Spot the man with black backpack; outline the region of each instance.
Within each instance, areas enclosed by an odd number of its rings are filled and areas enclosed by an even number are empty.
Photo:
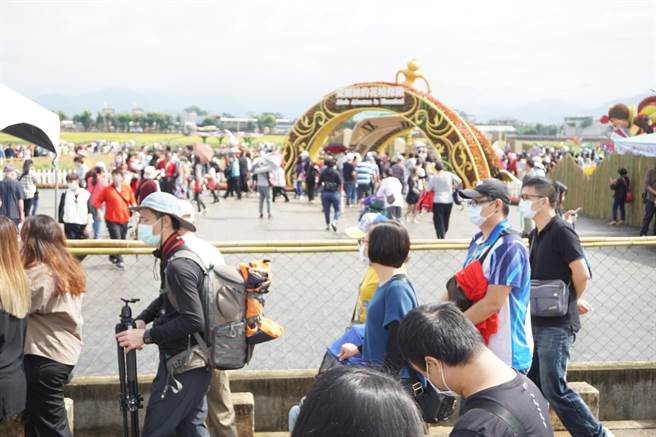
[[[421,306],[410,311],[401,322],[398,331],[398,342],[403,356],[412,366],[429,380],[438,392],[454,396],[459,395],[464,398],[464,404],[459,418],[449,437],[467,437],[471,436],[490,437],[550,437],[554,435],[549,416],[548,405],[536,386],[526,377],[508,366],[486,347],[478,331],[453,302]]]
[[[183,217],[178,199],[169,193],[157,192],[146,197],[139,207],[133,208],[141,213],[141,220],[138,229],[138,238],[148,245],[157,247],[154,256],[160,259],[161,290],[159,295],[135,320],[136,328],[119,333],[116,337],[120,345],[127,351],[141,348],[146,344],[157,344],[160,352],[159,364],[146,414],[143,432],[144,437],[178,435],[194,437],[210,437],[206,425],[207,410],[206,395],[210,379],[210,372],[207,365],[207,357],[197,343],[197,338],[204,336],[206,324],[201,298],[205,285],[205,275],[203,267],[193,260],[183,256],[177,257],[177,252],[190,251],[178,231],[184,229],[194,232],[196,227]],[[154,322],[150,329],[145,329],[150,322]]]
[[[236,425],[236,417],[233,404],[228,375],[226,371],[213,369],[209,389],[207,396],[208,412],[207,424],[212,436],[231,437],[238,437]],[[210,243],[197,237],[193,231],[181,228],[180,233],[188,249],[198,255],[205,263],[206,268],[225,265],[225,260],[219,250]],[[195,225],[195,213],[193,205],[185,200],[180,200],[182,218]]]

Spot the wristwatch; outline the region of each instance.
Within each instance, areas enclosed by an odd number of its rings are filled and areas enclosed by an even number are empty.
[[[152,344],[153,342],[153,341],[150,334],[151,329],[147,329],[144,331],[143,338],[143,343],[146,344]]]

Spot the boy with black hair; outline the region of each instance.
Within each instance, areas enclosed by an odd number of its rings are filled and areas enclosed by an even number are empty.
[[[426,376],[437,391],[452,395],[464,396],[464,408],[449,437],[549,437],[553,435],[547,404],[537,388],[528,378],[509,367],[485,346],[479,333],[473,325],[452,302],[421,306],[410,311],[402,321],[398,330],[398,342],[403,356],[417,371]]]

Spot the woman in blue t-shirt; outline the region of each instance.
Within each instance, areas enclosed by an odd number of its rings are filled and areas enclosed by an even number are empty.
[[[342,344],[338,360],[342,361],[360,354],[363,361],[374,367],[382,368],[392,374],[397,374],[405,366],[397,342],[397,331],[399,323],[407,313],[418,305],[414,288],[404,273],[402,268],[408,257],[410,246],[408,231],[396,221],[384,221],[371,226],[364,241],[365,245],[365,253],[369,260],[371,266],[376,272],[380,280],[379,284],[368,306],[363,345],[359,347],[351,343]]]

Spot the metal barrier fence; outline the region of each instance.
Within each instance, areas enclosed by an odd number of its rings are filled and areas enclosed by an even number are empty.
[[[327,345],[342,334],[350,319],[356,299],[358,286],[366,267],[359,257],[353,241],[338,242],[253,242],[217,244],[230,265],[256,258],[270,258],[273,264],[274,284],[267,301],[266,316],[284,325],[286,332],[281,339],[257,346],[248,370],[317,368]],[[582,318],[582,327],[572,352],[573,361],[631,361],[656,360],[656,324],[654,320],[654,307],[656,303],[656,238],[614,239],[584,239],[583,243],[592,266],[593,278],[585,297],[595,309]],[[135,313],[146,307],[158,294],[157,264],[147,248],[137,242],[79,241],[70,243],[72,253],[89,254],[82,263],[88,275],[88,289],[83,302],[84,327],[83,332],[85,343],[81,359],[75,370],[75,374],[96,375],[116,373],[116,352],[113,333],[121,305],[119,297],[133,297],[142,299],[135,307]],[[436,302],[443,292],[446,281],[463,263],[468,242],[461,240],[443,241],[414,241],[407,267],[409,275],[418,293],[420,303]],[[147,347],[138,354],[139,372],[155,372],[157,348]],[[109,253],[125,253],[126,271],[116,271],[106,259]]]

